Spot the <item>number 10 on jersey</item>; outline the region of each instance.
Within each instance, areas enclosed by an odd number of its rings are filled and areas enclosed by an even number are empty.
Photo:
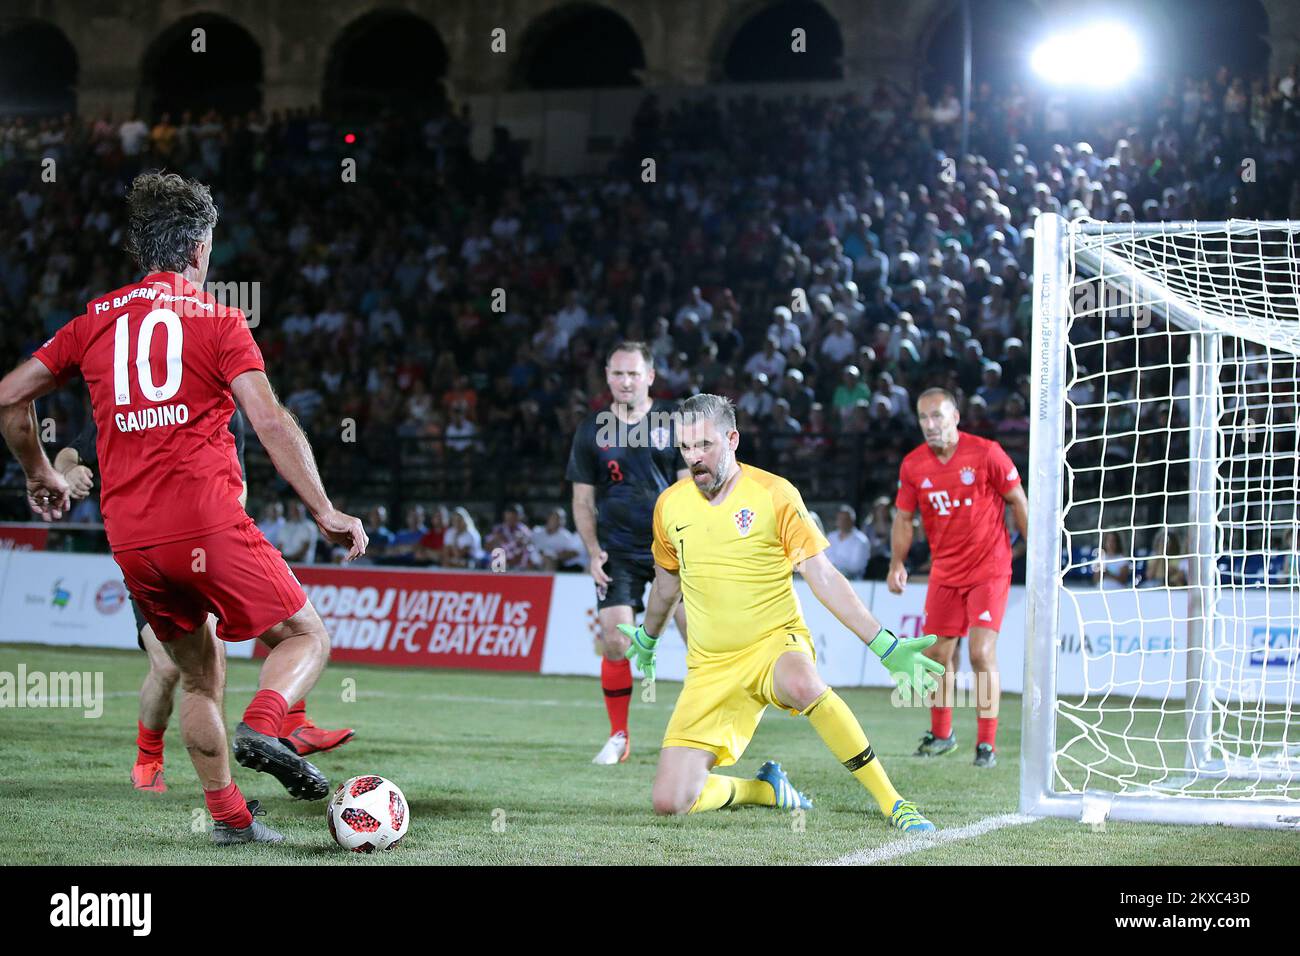
[[[178,315],[170,309],[156,309],[146,315],[141,325],[137,347],[135,364],[140,392],[148,401],[161,402],[174,397],[179,390],[183,376],[182,351],[184,332]],[[126,405],[131,403],[129,379],[129,337],[128,314],[123,314],[116,319],[114,343],[114,392],[116,405]],[[166,378],[160,387],[154,382],[149,358],[154,332],[161,324],[166,332]]]

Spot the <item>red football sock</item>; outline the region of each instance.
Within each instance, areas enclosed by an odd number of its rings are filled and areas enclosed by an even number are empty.
[[[247,807],[246,802],[234,781],[219,790],[204,790],[204,796],[208,810],[215,822],[225,823],[238,829],[243,829],[252,824],[252,816]]]
[[[931,711],[931,732],[937,737],[948,738],[952,733],[952,707],[932,706]]]
[[[252,730],[274,737],[278,737],[280,728],[284,721],[288,706],[283,696],[274,690],[264,689],[258,691],[244,712],[243,720]]]
[[[305,704],[305,698],[290,706],[281,725],[279,737],[288,737],[306,721]]]
[[[630,662],[626,660],[612,661],[602,658],[601,669],[601,684],[610,721],[611,735],[621,731],[628,733],[628,718],[633,682]]]
[[[998,718],[994,717],[987,718],[983,717],[977,717],[977,744],[984,743],[995,746],[997,730]]]
[[[165,727],[158,730],[152,729],[137,721],[138,730],[137,741],[138,752],[136,764],[140,765],[163,760]]]

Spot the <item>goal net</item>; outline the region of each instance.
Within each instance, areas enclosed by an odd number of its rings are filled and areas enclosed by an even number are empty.
[[[1300,826],[1300,662],[1300,469],[1297,465],[1297,404],[1300,399],[1300,222],[1110,224],[1048,215],[1036,222],[1034,379],[1029,490],[1031,518],[1021,809],[1062,816],[1283,827]]]

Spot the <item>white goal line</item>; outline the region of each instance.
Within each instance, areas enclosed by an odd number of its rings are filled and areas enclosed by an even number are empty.
[[[939,830],[929,835],[910,837],[903,835],[896,841],[884,846],[856,851],[832,860],[823,861],[814,865],[829,866],[854,866],[875,865],[949,844],[979,837],[1003,828],[1035,822],[1043,818],[1015,813],[987,817],[964,826]]]

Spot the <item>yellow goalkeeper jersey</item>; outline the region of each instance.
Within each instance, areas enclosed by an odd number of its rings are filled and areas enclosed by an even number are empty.
[[[786,479],[740,462],[741,475],[725,499],[713,505],[688,476],[661,492],[654,510],[652,551],[657,565],[680,575],[691,655],[694,659],[742,650],[776,632],[809,634],[792,581],[793,565],[826,549],[830,544],[810,518],[798,491]]]

